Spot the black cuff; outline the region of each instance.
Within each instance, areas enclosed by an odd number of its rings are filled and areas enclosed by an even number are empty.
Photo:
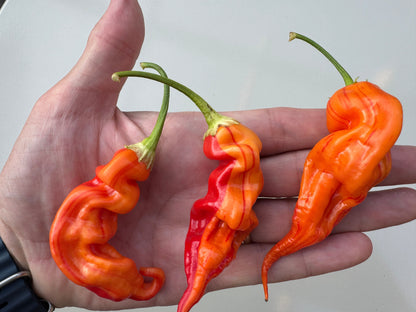
[[[21,272],[12,258],[0,237],[0,285],[5,284],[0,287],[0,312],[42,312],[53,311],[53,307],[47,302],[38,298],[34,293],[31,287],[29,278],[30,276],[29,272]]]

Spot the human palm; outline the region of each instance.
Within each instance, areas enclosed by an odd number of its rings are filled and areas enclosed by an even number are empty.
[[[136,61],[144,35],[143,19],[136,0],[112,1],[109,9],[93,31],[84,54],[72,71],[37,102],[0,176],[0,235],[21,266],[31,271],[36,292],[58,306],[75,305],[93,309],[118,309],[145,306],[177,304],[187,285],[183,265],[184,242],[189,222],[189,213],[194,201],[206,194],[208,176],[217,164],[205,158],[202,151],[202,136],[206,129],[205,121],[200,113],[169,113],[156,154],[155,165],[148,180],[139,183],[141,194],[138,204],[129,214],[119,216],[118,231],[110,243],[123,255],[133,259],[138,266],[163,268],[166,275],[166,284],[153,299],[143,302],[128,300],[117,303],[98,297],[93,293],[70,282],[59,270],[51,258],[48,241],[49,231],[54,216],[62,201],[72,188],[94,177],[94,168],[109,161],[116,150],[126,145],[140,141],[149,134],[157,117],[156,113],[133,112],[123,113],[115,106],[122,86],[110,80],[111,74],[116,71],[130,69]],[[264,256],[271,246],[288,231],[295,201],[292,197],[298,193],[303,162],[309,149],[326,134],[324,110],[274,109],[227,113],[255,131],[263,142],[262,161],[265,183],[262,195],[273,198],[260,198],[254,208],[261,224],[251,234],[251,243],[242,246],[232,264],[207,286],[209,290],[260,283],[260,268]],[[276,263],[270,272],[269,280],[273,282],[304,277],[350,267],[366,259],[371,253],[371,241],[361,232],[410,221],[414,218],[415,191],[411,189],[398,189],[369,195],[366,201],[348,215],[324,242],[287,257]],[[395,147],[393,151],[393,169],[385,184],[416,183],[415,164],[409,161],[415,158],[415,147]]]

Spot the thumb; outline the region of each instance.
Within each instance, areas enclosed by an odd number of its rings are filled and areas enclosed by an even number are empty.
[[[87,89],[91,92],[103,92],[114,91],[118,94],[123,84],[115,83],[111,80],[111,73],[122,70],[130,70],[134,65],[139,54],[144,38],[144,24],[142,12],[137,0],[112,0],[106,12],[91,32],[85,49],[80,59],[64,80],[70,83],[72,87],[79,87],[84,90]]]

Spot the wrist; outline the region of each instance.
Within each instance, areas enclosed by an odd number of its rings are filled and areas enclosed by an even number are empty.
[[[16,264],[19,269],[23,271],[29,270],[28,264],[24,255],[23,249],[19,239],[15,234],[13,230],[4,222],[0,218],[0,239],[7,250],[9,252],[10,256]]]
[[[29,271],[20,269],[0,237],[0,308],[2,312],[15,312],[19,311],[36,312],[50,312],[54,310],[54,307],[48,302],[37,297],[31,287],[30,276],[31,276]]]

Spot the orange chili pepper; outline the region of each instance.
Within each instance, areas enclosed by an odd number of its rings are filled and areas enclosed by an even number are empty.
[[[95,178],[78,186],[72,190],[63,202],[56,215],[50,231],[50,245],[51,253],[58,267],[73,282],[89,289],[102,297],[117,301],[129,298],[136,300],[146,300],[152,298],[163,286],[165,278],[164,272],[158,268],[144,267],[137,269],[134,261],[123,256],[107,242],[115,235],[117,228],[117,215],[127,213],[133,209],[138,201],[140,193],[139,187],[136,181],[143,181],[147,179],[150,173],[153,163],[155,151],[160,137],[168,109],[169,95],[169,87],[165,86],[163,102],[155,127],[150,136],[139,143],[128,146],[116,152],[110,162],[106,165],[97,167]],[[143,68],[149,67],[157,70],[161,75],[166,76],[163,70],[155,64],[149,63],[141,63]],[[152,277],[152,281],[145,282],[143,276]]]
[[[351,209],[365,199],[369,190],[384,179],[390,171],[391,167],[390,150],[399,136],[402,125],[402,107],[398,99],[382,90],[374,84],[367,82],[354,82],[346,71],[320,46],[309,38],[295,33],[290,33],[290,40],[298,38],[311,44],[324,54],[335,66],[344,78],[346,86],[336,92],[327,103],[327,126],[330,134],[319,141],[310,152],[306,160],[302,177],[300,191],[293,217],[291,231],[271,249],[264,259],[262,270],[262,277],[266,301],[268,299],[267,280],[267,273],[272,264],[281,257],[292,253],[321,241],[329,235],[334,227]]]
[[[178,312],[187,312],[198,302],[203,295],[209,281],[219,275],[223,270],[235,257],[238,249],[243,241],[258,224],[258,220],[252,208],[263,187],[263,177],[260,165],[260,152],[262,145],[260,140],[254,132],[233,119],[221,115],[214,111],[210,105],[198,95],[188,88],[172,80],[148,73],[142,72],[120,72],[114,74],[114,80],[120,79],[119,77],[132,75],[152,79],[166,84],[179,90],[192,99],[204,115],[208,125],[208,130],[205,135],[204,144],[204,153],[208,158],[219,161],[219,166],[209,175],[208,191],[205,197],[196,201],[192,207],[189,228],[185,243],[185,253],[184,260],[188,286],[183,295],[178,306]]]

